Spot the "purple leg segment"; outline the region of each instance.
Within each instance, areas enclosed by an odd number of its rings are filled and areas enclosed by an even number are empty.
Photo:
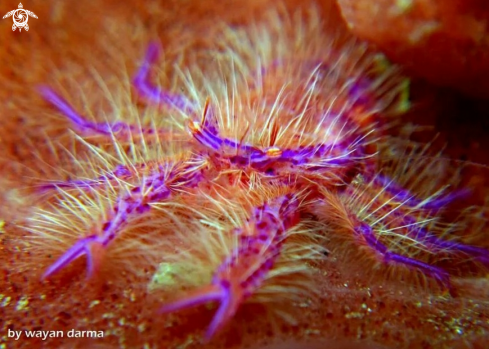
[[[395,213],[405,225],[407,235],[422,243],[430,245],[438,251],[455,252],[459,252],[464,253],[478,260],[489,267],[489,251],[483,248],[478,247],[465,244],[460,242],[444,240],[431,233],[419,225],[415,218],[401,213]],[[439,210],[452,201],[458,198],[464,197],[470,193],[470,190],[460,190],[451,194],[424,202],[418,199],[411,193],[407,190],[396,184],[393,180],[386,176],[379,175],[374,179],[377,184],[382,186],[388,192],[410,207],[424,208],[430,210]]]
[[[457,191],[453,193],[444,195],[444,196],[424,201],[416,198],[414,195],[394,182],[394,180],[386,176],[380,175],[375,176],[375,182],[385,188],[391,194],[398,199],[413,207],[425,208],[426,209],[438,210],[445,206],[454,200],[460,198],[465,197],[471,192],[467,189]]]
[[[53,274],[83,255],[87,255],[87,277],[89,277],[93,274],[94,270],[94,255],[93,257],[90,248],[92,244],[97,243],[104,245],[104,238],[96,235],[92,235],[87,237],[80,240],[74,245],[63,255],[53,264],[49,267],[43,275],[41,279],[45,279]]]
[[[77,258],[86,254],[88,258],[88,276],[92,275],[94,267],[94,255],[92,257],[90,247],[95,243],[99,243],[104,249],[116,238],[123,227],[125,227],[130,218],[144,213],[150,210],[151,204],[167,200],[172,194],[171,186],[178,188],[190,188],[196,186],[201,178],[199,168],[188,165],[177,168],[167,174],[164,167],[145,177],[140,186],[133,187],[129,192],[123,195],[119,196],[115,204],[108,212],[108,218],[102,225],[102,231],[98,234],[89,236],[81,239],[77,242],[51,266],[47,270],[44,275],[44,278],[48,277],[63,268]]]
[[[148,77],[151,65],[159,58],[161,48],[159,44],[153,42],[149,45],[143,62],[139,70],[133,80],[133,84],[140,95],[155,103],[167,106],[168,107],[177,109],[185,113],[193,112],[196,110],[196,106],[188,100],[185,96],[181,95],[172,94],[165,92],[161,89],[150,85],[148,81]]]
[[[385,263],[392,261],[396,263],[401,263],[409,267],[413,268],[418,269],[429,275],[434,278],[442,285],[450,288],[449,274],[441,268],[435,267],[423,262],[391,252],[387,252],[384,256]]]
[[[129,178],[132,174],[127,166],[118,165],[114,170],[110,172],[106,175],[100,176],[96,179],[80,180],[70,180],[66,181],[52,182],[40,185],[39,188],[41,190],[50,190],[59,188],[61,189],[84,188],[94,188],[106,184],[111,181],[118,179],[125,179]]]
[[[76,112],[68,103],[51,89],[47,87],[41,87],[39,90],[44,99],[54,106],[70,120],[77,132],[85,136],[94,136],[101,135],[109,138],[113,135],[117,138],[126,141],[130,139],[130,135],[135,134],[155,135],[156,134],[165,134],[164,130],[157,130],[150,128],[141,128],[140,126],[127,124],[123,122],[106,123],[102,122],[92,122],[87,120]]]
[[[196,293],[189,297],[184,298],[168,304],[162,307],[159,311],[161,313],[168,313],[173,312],[207,303],[213,301],[217,301],[221,300],[222,294],[222,290],[214,290],[210,292],[203,291],[200,293]]]
[[[297,223],[299,216],[298,209],[299,201],[294,194],[286,194],[254,208],[245,228],[235,228],[234,233],[238,234],[239,240],[238,244],[216,269],[210,285],[198,289],[185,297],[162,308],[162,312],[170,312],[215,300],[220,300],[220,305],[206,333],[207,341],[228,321],[234,316],[241,303],[253,293],[263,282],[267,274],[280,254],[286,231]],[[248,229],[248,224],[253,225],[253,229]]]
[[[205,286],[193,292],[192,294],[164,306],[158,311],[161,313],[168,313],[177,311],[208,303],[214,301],[219,301],[220,303],[219,307],[214,316],[213,319],[206,332],[205,339],[209,341],[215,333],[226,321],[231,316],[233,311],[231,294],[230,289],[222,286],[213,285],[209,286]]]
[[[418,240],[420,240],[425,243],[428,243],[440,250],[452,251],[456,251],[464,253],[473,257],[489,267],[489,251],[483,248],[478,247],[469,245],[454,241],[450,241],[444,240],[427,231],[427,230],[421,227],[417,227],[413,229],[409,229],[408,234]],[[414,218],[407,216],[403,219],[407,224],[415,226],[416,222]]]
[[[229,285],[221,285],[221,303],[218,310],[215,314],[213,319],[206,332],[205,339],[209,341],[216,332],[229,318],[233,316],[234,308],[232,305],[232,299],[233,295],[229,288]]]
[[[44,99],[53,105],[69,119],[75,127],[77,131],[85,135],[101,134],[107,136],[111,134],[112,127],[110,124],[98,123],[91,122],[87,120],[78,114],[67,102],[48,87],[42,86],[39,90]]]
[[[409,257],[403,256],[388,250],[387,246],[380,242],[375,235],[369,225],[362,223],[359,227],[355,228],[355,232],[364,239],[367,245],[383,256],[384,262],[388,263],[391,262],[403,264],[407,267],[417,269],[430,276],[436,279],[439,283],[448,288],[450,288],[449,274],[442,269]]]

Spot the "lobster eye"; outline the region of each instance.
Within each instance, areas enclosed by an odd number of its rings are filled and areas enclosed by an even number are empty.
[[[282,154],[282,150],[279,148],[277,147],[273,147],[266,150],[266,155],[270,157],[271,158],[276,158],[281,156]]]
[[[201,126],[198,122],[191,120],[190,120],[188,124],[188,126],[191,132],[193,133],[200,132],[202,130]]]

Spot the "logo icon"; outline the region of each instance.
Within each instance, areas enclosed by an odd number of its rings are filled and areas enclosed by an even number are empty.
[[[20,33],[23,27],[27,32],[29,30],[28,21],[29,16],[33,17],[37,19],[38,18],[33,12],[23,9],[23,5],[19,2],[18,9],[8,12],[3,18],[4,19],[11,16],[13,17],[13,23],[12,30],[15,31],[18,27]]]

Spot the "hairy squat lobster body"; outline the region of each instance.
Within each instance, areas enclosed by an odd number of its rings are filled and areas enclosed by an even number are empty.
[[[86,255],[88,275],[93,275],[97,265],[101,263],[101,253],[119,237],[132,218],[151,213],[153,205],[189,195],[200,195],[204,189],[222,185],[230,192],[234,187],[252,192],[256,187],[281,188],[281,193],[266,197],[248,211],[248,220],[227,232],[236,237],[236,243],[216,267],[209,285],[198,287],[164,306],[161,312],[170,312],[212,301],[219,301],[220,305],[207,332],[208,339],[233,316],[241,304],[259,289],[281,255],[289,233],[307,212],[329,227],[323,234],[343,234],[369,258],[380,264],[414,270],[435,280],[445,288],[450,288],[449,273],[431,262],[429,257],[439,252],[461,255],[489,265],[489,253],[484,249],[442,239],[440,234],[428,233],[429,222],[453,197],[438,193],[420,198],[397,184],[399,173],[384,175],[378,167],[377,143],[382,136],[380,112],[394,102],[400,90],[387,73],[373,81],[363,76],[376,68],[375,62],[368,61],[354,77],[335,72],[350,71],[350,63],[342,61],[342,67],[328,67],[322,62],[306,61],[298,72],[286,71],[287,61],[278,59],[266,67],[269,71],[255,73],[280,77],[292,75],[291,81],[285,81],[282,86],[275,86],[273,77],[254,91],[265,96],[255,100],[252,92],[247,97],[251,106],[258,106],[237,126],[228,126],[234,122],[236,109],[228,105],[219,109],[219,98],[215,96],[201,104],[154,87],[148,81],[150,66],[158,58],[158,45],[152,44],[134,81],[135,89],[148,100],[185,115],[186,134],[173,135],[174,131],[119,122],[91,122],[81,116],[60,97],[48,88],[42,88],[42,96],[66,115],[76,132],[93,139],[124,143],[138,139],[162,141],[177,140],[188,148],[179,161],[169,156],[142,163],[119,166],[94,179],[76,179],[43,184],[42,189],[95,191],[100,187],[117,188],[117,197],[106,210],[103,220],[48,268],[43,277],[49,277],[79,257]],[[266,94],[268,88],[276,98],[271,103]],[[200,120],[194,120],[201,108]],[[334,96],[327,95],[332,88]]]

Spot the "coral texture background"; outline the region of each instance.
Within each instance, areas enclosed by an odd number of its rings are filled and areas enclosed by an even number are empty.
[[[374,43],[394,61],[404,65],[410,72],[437,84],[449,86],[469,94],[485,98],[489,98],[489,43],[488,36],[489,4],[483,0],[464,0],[444,1],[422,0],[359,0],[338,0],[342,13],[352,31],[361,37],[369,40]]]
[[[124,64],[128,72],[134,72],[149,41],[156,39],[162,41],[166,58],[176,57],[181,50],[196,50],[211,47],[220,28],[216,23],[223,21],[237,27],[259,21],[266,9],[277,2],[272,0],[196,1],[95,1],[73,2],[32,0],[23,7],[33,11],[40,19],[29,19],[30,31],[12,32],[10,19],[0,22],[0,199],[0,348],[118,348],[202,348],[200,336],[212,316],[212,311],[191,310],[178,316],[158,316],[153,312],[162,304],[156,296],[147,294],[138,279],[107,273],[105,277],[86,282],[82,260],[76,262],[71,269],[60,277],[41,282],[40,277],[47,264],[46,260],[35,261],[23,246],[27,232],[22,227],[24,218],[29,215],[33,203],[27,178],[40,175],[38,155],[50,151],[40,127],[48,122],[50,137],[63,137],[67,129],[50,116],[51,107],[44,102],[36,90],[37,85],[67,86],[68,92],[75,95],[83,89],[91,106],[102,106],[107,102],[96,88],[92,94],[94,71],[110,84],[124,76],[118,69]],[[489,280],[482,276],[457,279],[453,295],[371,276],[351,266],[347,256],[327,259],[321,266],[324,275],[318,282],[321,291],[320,304],[314,307],[302,303],[297,325],[284,325],[274,328],[260,311],[252,306],[244,306],[226,329],[204,347],[211,348],[403,348],[483,348],[489,340]],[[415,140],[430,141],[438,134],[432,146],[452,158],[454,167],[464,164],[463,183],[479,189],[461,204],[487,205],[489,178],[487,150],[489,146],[487,115],[488,102],[471,100],[452,91],[434,87],[416,79],[412,83],[413,110],[401,118],[403,126],[410,123],[427,125],[426,131],[413,136]],[[40,329],[45,330],[73,330],[100,330],[105,332],[104,339],[52,339],[44,342],[38,339],[15,341],[7,336],[8,330]],[[350,35],[335,4],[330,1],[322,1],[319,6],[327,22],[324,31],[335,31],[339,41]],[[291,13],[308,6],[310,1],[285,0],[282,5]],[[1,2],[0,12],[6,13],[18,5],[13,2]],[[461,79],[455,72],[448,85],[457,84]],[[473,226],[475,236],[488,227]],[[487,236],[479,240],[489,247]],[[172,70],[168,68],[167,74],[171,80]]]

